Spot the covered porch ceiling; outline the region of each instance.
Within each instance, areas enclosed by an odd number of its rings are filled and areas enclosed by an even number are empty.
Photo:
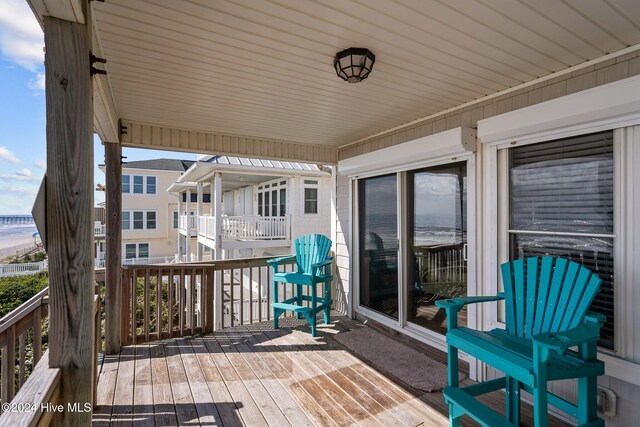
[[[539,79],[549,77],[593,60],[637,49],[640,45],[640,2],[634,0],[583,1],[527,0],[496,3],[484,0],[370,0],[301,0],[235,1],[111,0],[93,3],[94,51],[106,59],[107,75],[97,77],[96,128],[104,140],[130,146],[308,160],[335,163],[337,148],[388,130]],[[352,46],[369,48],[377,57],[370,78],[358,84],[348,84],[336,76],[332,63],[336,52]],[[38,16],[52,15],[71,20],[84,19],[78,12],[78,0],[29,0]]]

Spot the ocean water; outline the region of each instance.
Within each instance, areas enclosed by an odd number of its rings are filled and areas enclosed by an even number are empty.
[[[31,235],[37,231],[35,224],[0,224],[0,240],[17,236]]]

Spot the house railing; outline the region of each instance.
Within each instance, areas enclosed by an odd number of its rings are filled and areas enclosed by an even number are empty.
[[[197,220],[196,216],[192,215],[181,214],[179,218],[179,225],[180,229],[185,230],[189,229],[194,230],[196,229],[197,225]]]
[[[290,236],[290,215],[275,217],[247,216],[235,216],[223,217],[222,233],[224,237],[246,239],[288,239]]]
[[[59,387],[61,376],[60,369],[49,367],[48,350],[42,354],[43,340],[48,331],[48,325],[45,321],[48,316],[48,288],[45,288],[0,320],[0,346],[2,350],[0,393],[2,402],[0,424],[9,426],[48,425],[54,413],[41,409],[43,404],[58,403]],[[93,305],[94,339],[93,352],[93,374],[96,383],[92,403],[95,404],[98,375],[98,355],[101,345],[101,314],[98,295],[95,295]],[[3,404],[12,403],[7,407]],[[33,369],[29,374],[29,368]],[[16,347],[18,351],[16,358]],[[17,388],[19,393],[15,394]]]
[[[226,327],[270,320],[271,283],[272,271],[267,263],[268,257],[261,257],[186,264],[123,266],[123,285],[121,314],[122,324],[121,336],[124,344],[132,344],[173,337],[209,332]],[[290,298],[293,294],[293,285],[279,286],[279,299]],[[289,271],[294,268],[291,262],[284,267]]]
[[[42,271],[46,271],[48,268],[48,260],[43,260],[43,261],[31,263],[2,264],[0,264],[0,277],[20,275],[33,274]]]
[[[94,226],[94,235],[97,237],[104,237],[106,233],[106,226],[105,224],[97,223]]]
[[[154,257],[140,258],[122,259],[121,263],[124,265],[150,264],[158,264],[163,263],[167,264],[176,262],[176,256],[165,256],[163,257]],[[95,261],[95,268],[105,268],[105,259],[100,259]]]

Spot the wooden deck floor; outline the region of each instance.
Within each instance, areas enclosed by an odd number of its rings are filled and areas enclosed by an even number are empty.
[[[152,425],[163,426],[186,425],[233,426],[338,426],[347,425],[448,426],[447,410],[441,393],[424,393],[397,383],[346,350],[331,337],[335,334],[363,324],[337,316],[332,325],[319,327],[319,337],[312,339],[304,322],[287,319],[276,332],[268,323],[231,328],[217,333],[185,338],[177,338],[141,345],[124,347],[119,355],[105,356],[98,384],[98,405],[94,413],[94,423],[100,425]],[[502,411],[504,397],[496,393],[485,398],[497,411]],[[532,425],[529,406],[523,405],[523,425]],[[443,355],[424,345],[425,353],[441,361]],[[551,425],[563,425],[555,421]]]

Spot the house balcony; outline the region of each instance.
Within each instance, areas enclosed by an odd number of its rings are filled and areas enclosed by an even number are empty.
[[[290,215],[272,217],[250,216],[222,216],[221,235],[216,237],[216,218],[212,216],[199,216],[198,221],[198,226],[197,230],[198,242],[215,249],[215,242],[217,238],[222,239],[222,249],[236,249],[278,247],[288,247],[291,243],[291,224]]]
[[[192,215],[181,214],[179,217],[179,232],[185,236],[189,234],[192,238],[197,236],[197,217]]]
[[[97,239],[104,239],[106,235],[106,224],[98,222],[96,222],[94,226],[94,237]]]

